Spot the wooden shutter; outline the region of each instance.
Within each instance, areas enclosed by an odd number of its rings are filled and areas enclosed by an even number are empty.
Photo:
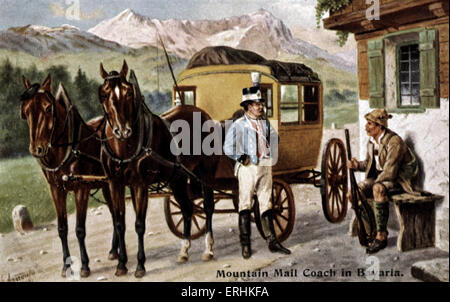
[[[439,108],[440,102],[437,86],[438,77],[437,62],[437,29],[432,29],[430,30],[426,30],[419,33],[419,40],[420,62],[419,68],[420,72],[420,97],[423,108]]]
[[[371,108],[385,108],[385,84],[384,51],[384,42],[382,38],[379,39],[368,41],[368,50],[369,72],[369,104]]]

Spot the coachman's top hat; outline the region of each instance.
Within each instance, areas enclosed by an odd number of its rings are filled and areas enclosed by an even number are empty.
[[[262,97],[261,91],[258,87],[252,86],[254,87],[245,88],[243,89],[242,94],[242,100],[240,104],[242,107],[245,103],[260,102],[264,103],[264,99]]]

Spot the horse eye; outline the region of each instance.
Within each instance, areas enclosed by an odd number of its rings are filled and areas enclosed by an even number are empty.
[[[45,109],[46,114],[47,113],[51,113],[52,109],[51,106],[47,106]]]
[[[133,96],[133,92],[131,91],[127,91],[126,97],[127,96],[128,97],[132,97]]]

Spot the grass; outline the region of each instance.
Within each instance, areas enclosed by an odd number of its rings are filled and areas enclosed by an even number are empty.
[[[359,118],[358,113],[358,104],[357,103],[353,104],[342,104],[338,106],[334,107],[324,107],[324,128],[331,128],[331,123],[335,123],[336,125],[343,126],[344,124],[357,123]]]
[[[12,213],[14,207],[20,204],[26,206],[30,213],[32,221],[35,226],[50,222],[56,218],[53,202],[49,191],[47,183],[39,165],[33,157],[27,155],[27,157],[12,159],[4,159],[0,160],[0,232],[5,233],[13,230]],[[73,213],[75,209],[73,194],[69,194],[67,201],[67,208],[69,213]],[[89,207],[96,207],[101,205],[90,198]],[[102,193],[98,192],[95,196],[101,200]]]

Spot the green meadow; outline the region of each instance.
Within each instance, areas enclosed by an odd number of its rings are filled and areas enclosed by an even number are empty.
[[[0,159],[0,233],[5,233],[13,230],[12,216],[12,212],[15,206],[20,205],[25,205],[28,209],[34,225],[36,226],[44,224],[55,219],[56,217],[52,199],[49,191],[47,183],[40,167],[36,160],[30,156],[12,159]],[[67,208],[69,213],[73,213],[75,209],[73,194],[69,194],[67,201]],[[89,207],[96,207],[102,205],[90,197]],[[102,192],[97,192],[95,197],[103,201]]]

